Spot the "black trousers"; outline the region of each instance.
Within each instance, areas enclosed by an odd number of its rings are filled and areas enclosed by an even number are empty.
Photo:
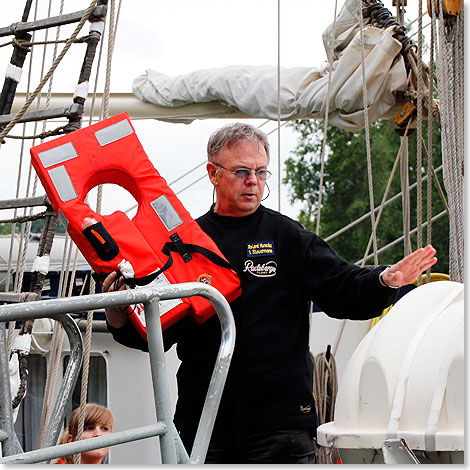
[[[317,449],[313,428],[299,428],[265,432],[234,433],[233,431],[219,432],[213,432],[205,462],[207,464],[316,464]],[[195,434],[180,429],[180,435],[185,447],[190,455]]]

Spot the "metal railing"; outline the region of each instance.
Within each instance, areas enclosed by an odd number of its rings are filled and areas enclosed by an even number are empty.
[[[199,464],[204,462],[231,360],[235,341],[235,326],[232,313],[228,302],[214,287],[198,282],[193,282],[160,287],[153,287],[67,298],[0,306],[0,376],[4,385],[0,387],[0,435],[0,440],[4,457],[0,459],[0,463],[34,463],[48,461],[67,455],[152,437],[159,436],[162,464],[188,463]],[[156,414],[155,424],[76,442],[53,446],[57,439],[57,435],[50,437],[47,447],[19,454],[17,440],[13,428],[7,357],[4,338],[5,334],[4,322],[26,319],[48,317],[58,319],[69,313],[129,305],[143,303],[147,331],[150,363],[153,385]],[[163,340],[158,301],[163,300],[189,297],[199,295],[209,300],[215,309],[221,323],[221,342],[191,454],[190,459],[172,422],[171,406],[164,354]],[[59,409],[64,397],[59,403],[53,422],[60,422],[63,418],[63,410]],[[66,379],[70,382],[74,379],[72,372]]]

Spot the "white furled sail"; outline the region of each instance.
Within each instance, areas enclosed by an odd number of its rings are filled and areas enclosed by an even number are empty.
[[[299,67],[280,69],[280,119],[285,120],[304,118],[324,118],[327,102],[329,98],[329,122],[338,127],[356,132],[364,127],[362,57],[358,4],[357,0],[347,0],[335,22],[323,32],[323,41],[330,64],[319,68]],[[234,65],[221,68],[201,70],[174,77],[149,69],[133,81],[133,92],[140,100],[161,106],[173,108],[193,103],[207,103],[214,102],[238,109],[249,116],[276,120],[278,116],[278,101],[277,68],[273,66]],[[363,29],[366,85],[368,90],[369,122],[385,117],[397,104],[397,93],[407,89],[407,73],[401,51],[402,43],[393,37],[393,27],[383,29],[367,24]],[[328,82],[331,72],[331,81],[328,93]]]

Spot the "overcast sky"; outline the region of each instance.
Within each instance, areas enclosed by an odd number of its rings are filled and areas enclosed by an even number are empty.
[[[246,65],[278,65],[278,0],[122,0],[120,16],[112,67],[111,92],[131,92],[132,80],[149,68],[171,75],[178,75],[201,69],[241,64]],[[190,125],[165,123],[151,120],[134,122],[138,136],[157,170],[170,182],[206,160],[205,149],[208,136],[215,129],[231,121],[213,120],[196,121]],[[283,67],[320,67],[326,60],[321,34],[333,20],[335,4],[334,0],[281,0],[280,43],[280,60]],[[1,148],[2,170],[0,177],[0,199],[16,197],[17,170],[20,152],[20,145],[8,140]],[[85,45],[75,45],[58,68],[53,83],[53,92],[73,92],[77,81]],[[180,194],[180,198],[193,217],[197,217],[207,210],[212,200],[212,187],[206,177]],[[277,159],[278,153],[276,123],[270,122],[262,129],[270,135],[272,176],[269,182],[271,194],[264,204],[278,210]],[[105,189],[103,213],[109,213],[117,209],[124,210],[133,205],[133,199],[119,188]],[[2,27],[20,20],[24,1],[2,3]],[[288,157],[296,142],[296,136],[288,128],[281,128],[281,162]],[[171,187],[177,192],[205,175],[204,165]],[[42,61],[42,49],[38,46],[33,55],[32,91],[36,87],[38,70]],[[295,218],[299,207],[290,207],[287,201],[287,187],[281,187],[281,211]],[[64,14],[88,7],[88,0],[65,1]],[[0,50],[0,74],[5,70],[11,54],[11,47],[5,47]],[[47,16],[47,2],[43,1],[37,13],[37,19]],[[60,1],[53,0],[51,16],[59,14]],[[19,89],[25,92],[28,77],[24,72]],[[63,27],[60,36],[65,39],[74,27]],[[20,197],[25,195],[26,176],[22,179]],[[21,134],[21,127],[17,125],[11,134]],[[392,10],[392,0],[385,0],[384,4]],[[265,120],[249,120],[255,125],[260,125]],[[406,17],[413,20],[417,15],[411,11]],[[338,0],[338,13],[345,0]],[[29,152],[25,152],[25,165],[29,160]],[[36,194],[44,194],[43,188],[39,187]],[[0,43],[8,42],[8,38],[0,38]],[[56,37],[53,31],[48,39]],[[104,62],[101,71],[104,78]],[[34,8],[29,19],[35,15]]]

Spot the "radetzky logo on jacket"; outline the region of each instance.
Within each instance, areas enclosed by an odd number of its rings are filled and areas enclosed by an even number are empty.
[[[260,263],[255,265],[252,260],[245,260],[245,267],[244,272],[248,272],[253,275],[257,277],[272,277],[276,275],[277,268],[277,264],[275,261],[271,261],[264,263]]]

